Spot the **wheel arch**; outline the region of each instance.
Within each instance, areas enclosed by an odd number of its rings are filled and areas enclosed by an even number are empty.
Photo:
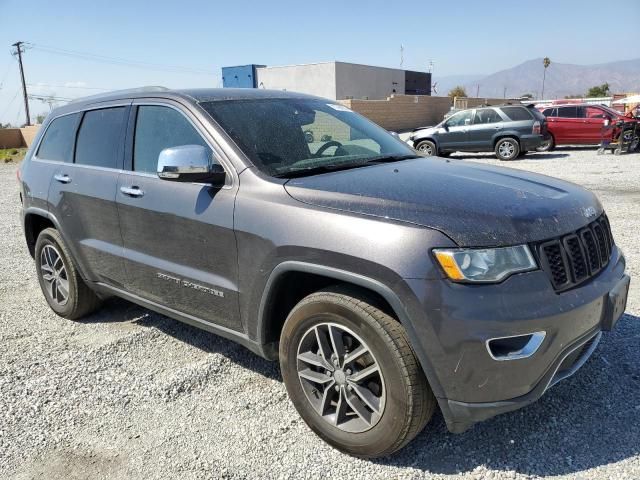
[[[435,137],[427,136],[428,137],[423,137],[418,139],[414,139],[413,141],[413,145],[414,149],[417,148],[418,144],[424,141],[430,141],[434,143],[436,147],[436,149],[439,149],[439,143],[437,139]]]
[[[256,336],[258,343],[265,346],[264,350],[266,358],[277,359],[279,337],[282,327],[291,308],[305,296],[327,286],[338,283],[352,286],[366,294],[373,296],[377,307],[396,318],[404,328],[414,351],[432,389],[436,397],[443,397],[443,392],[432,365],[425,352],[420,347],[416,331],[402,302],[396,293],[386,285],[378,280],[356,273],[322,265],[296,261],[286,261],[276,266],[272,271],[265,286],[259,306]],[[290,274],[303,275],[309,275],[317,280],[319,288],[309,291],[293,302],[293,298],[280,304],[282,292],[287,285],[285,281]]]
[[[35,254],[35,245],[40,232],[47,228],[54,228],[59,231],[60,231],[58,223],[55,218],[48,211],[36,208],[30,208],[26,210],[23,218],[24,234],[28,249],[30,254],[33,258]]]
[[[518,144],[521,147],[521,143],[519,135],[515,132],[512,132],[508,131],[506,132],[501,132],[494,137],[492,146],[494,150],[496,146],[499,141],[506,138],[511,138],[515,140]]]

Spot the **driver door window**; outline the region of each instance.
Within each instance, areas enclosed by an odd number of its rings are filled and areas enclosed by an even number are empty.
[[[155,173],[159,154],[165,148],[187,145],[200,145],[206,148],[209,153],[209,158],[213,157],[211,149],[201,136],[183,114],[172,108],[163,106],[139,106],[136,119],[134,147],[133,154],[133,170],[138,172]]]
[[[448,119],[446,123],[449,128],[453,127],[457,127],[466,126],[470,124],[472,119],[473,110],[468,110],[461,112],[457,113]]]

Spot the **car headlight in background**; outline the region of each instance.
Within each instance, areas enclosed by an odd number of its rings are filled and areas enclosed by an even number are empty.
[[[453,281],[466,282],[498,282],[515,273],[528,271],[537,269],[537,265],[529,248],[525,245],[486,249],[433,249],[435,257],[447,276]]]

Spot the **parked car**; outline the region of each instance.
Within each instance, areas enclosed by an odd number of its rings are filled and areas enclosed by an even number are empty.
[[[543,143],[538,147],[538,151],[551,151],[558,145],[595,145],[600,144],[602,140],[610,141],[615,130],[613,126],[619,121],[630,122],[636,122],[635,119],[603,105],[594,105],[582,103],[567,103],[569,104],[549,105],[538,108],[546,118],[548,134]],[[635,145],[632,150],[637,146],[640,130],[636,136]],[[612,127],[604,129],[605,122]]]
[[[456,113],[434,127],[416,129],[410,135],[409,144],[423,154],[445,156],[455,151],[476,152],[495,152],[496,157],[501,160],[512,160],[537,148],[542,144],[546,130],[546,120],[535,108],[517,105],[506,105],[467,109]]]
[[[157,88],[109,93],[72,102],[51,112],[18,171],[24,232],[44,297],[55,314],[75,320],[95,312],[105,297],[116,296],[233,340],[268,359],[279,360],[284,383],[295,408],[313,431],[336,448],[361,457],[385,456],[399,449],[420,432],[439,407],[451,432],[463,432],[474,423],[532,403],[557,382],[573,374],[594,351],[603,331],[611,330],[624,311],[629,280],[623,255],[614,242],[602,205],[592,193],[576,185],[527,172],[417,155],[411,148],[365,118],[332,101],[289,92],[249,89],[168,90]],[[513,111],[506,107],[472,114],[490,115],[506,124]],[[331,139],[319,146],[308,142],[308,130]]]

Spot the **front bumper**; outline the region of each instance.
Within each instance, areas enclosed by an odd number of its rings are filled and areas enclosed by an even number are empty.
[[[624,274],[625,262],[620,250],[616,248],[606,269],[582,286],[562,293],[555,293],[542,270],[513,276],[498,285],[461,285],[442,280],[429,281],[406,280],[418,303],[406,305],[416,334],[413,342],[419,357],[429,362],[425,370],[442,410],[449,429],[454,432],[462,432],[474,423],[524,406],[536,400],[552,385],[576,371],[587,359],[599,341],[601,331],[610,328],[609,321],[613,307],[609,293],[629,278]],[[508,361],[497,361],[488,353],[486,341],[493,338],[541,332],[547,333],[537,352],[529,357]]]

